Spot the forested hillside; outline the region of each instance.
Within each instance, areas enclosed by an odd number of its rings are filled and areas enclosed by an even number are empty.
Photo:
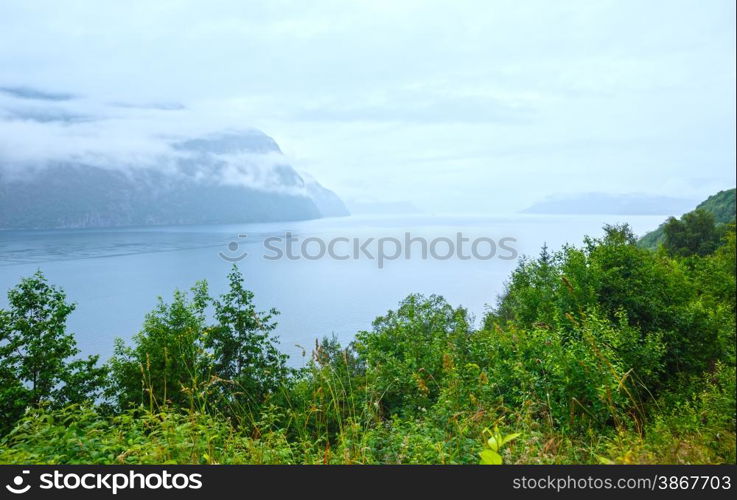
[[[694,232],[700,231],[697,226],[715,226],[715,232],[724,229],[724,225],[735,221],[736,199],[735,188],[721,191],[699,204],[694,211],[684,214],[680,221],[675,218],[670,218],[657,229],[645,235],[639,240],[639,244],[646,248],[655,249],[666,241],[666,231],[669,227],[671,231],[683,231],[684,226],[692,226]],[[711,239],[719,239],[718,235],[713,235]],[[698,238],[703,235],[693,235]]]

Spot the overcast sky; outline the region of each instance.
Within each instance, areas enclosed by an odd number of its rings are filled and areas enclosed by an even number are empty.
[[[698,198],[735,185],[735,4],[734,0],[668,1],[432,1],[384,0],[288,1],[26,1],[0,2],[0,118],[0,160],[7,161],[57,155],[69,150],[100,147],[131,162],[144,161],[159,147],[152,137],[194,135],[222,129],[256,127],[275,138],[296,168],[304,170],[348,200],[377,201],[409,200],[425,210],[513,212],[550,195],[581,192],[636,193]]]

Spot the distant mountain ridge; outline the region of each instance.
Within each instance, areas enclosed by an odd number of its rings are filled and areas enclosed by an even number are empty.
[[[714,215],[714,219],[717,224],[726,224],[735,221],[736,201],[736,188],[721,191],[711,196],[699,204],[694,210],[704,210]],[[665,241],[664,222],[657,229],[646,234],[639,239],[638,244],[643,247],[655,249]]]
[[[185,140],[172,144],[175,157],[160,168],[112,166],[102,167],[94,164],[62,162],[36,167],[30,171],[12,171],[0,164],[0,228],[17,228],[38,229],[261,222],[313,219],[327,216],[348,215],[348,211],[338,196],[311,178],[308,183],[285,160],[276,142],[261,131],[252,130],[245,132],[232,132]]]

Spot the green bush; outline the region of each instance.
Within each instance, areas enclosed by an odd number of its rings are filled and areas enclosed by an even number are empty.
[[[362,331],[357,334],[355,347],[358,354],[366,362],[366,375],[373,392],[373,397],[380,401],[386,415],[402,414],[407,415],[416,414],[428,408],[436,401],[443,383],[444,354],[452,355],[466,350],[471,328],[465,310],[452,308],[442,297],[434,296],[427,298],[420,295],[410,295],[400,305],[397,311],[391,311],[374,321],[372,331]]]

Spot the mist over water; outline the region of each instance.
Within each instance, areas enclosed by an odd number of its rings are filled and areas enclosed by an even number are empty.
[[[480,320],[486,304],[493,304],[518,261],[498,259],[422,259],[417,246],[409,259],[403,257],[386,261],[380,270],[376,261],[366,258],[338,260],[326,256],[316,260],[264,259],[264,240],[290,232],[302,241],[309,237],[326,240],[337,237],[361,239],[394,237],[401,240],[407,232],[414,237],[455,239],[458,232],[469,238],[514,238],[513,248],[521,255],[536,255],[544,243],[553,251],[566,243],[581,245],[584,235],[601,236],[603,224],[628,222],[638,236],[662,224],[665,215],[641,216],[596,215],[585,216],[521,215],[498,216],[471,215],[415,216],[358,216],[290,222],[225,225],[38,231],[0,231],[0,308],[7,304],[6,292],[22,278],[42,269],[50,282],[63,288],[77,307],[70,317],[69,330],[74,333],[84,354],[99,353],[104,360],[111,356],[114,336],[129,339],[141,327],[145,314],[154,308],[158,295],[168,301],[175,289],[188,289],[198,280],[207,280],[213,296],[225,291],[226,276],[232,264],[220,255],[239,257],[245,251],[249,255],[237,262],[260,309],[277,308],[281,313],[276,333],[280,336],[282,350],[290,355],[293,366],[304,363],[301,346],[309,351],[316,338],[335,333],[342,342],[349,342],[358,330],[370,328],[372,319],[392,308],[409,293],[442,294],[452,305],[464,305]]]

